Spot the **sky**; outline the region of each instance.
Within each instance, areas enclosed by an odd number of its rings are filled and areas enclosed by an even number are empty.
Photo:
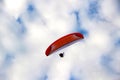
[[[120,53],[120,0],[0,0],[0,80],[120,80],[120,57],[119,59]],[[45,56],[45,52],[48,46],[53,42],[63,36],[75,32],[79,32],[84,35],[84,39],[80,40],[73,44],[67,47],[57,51],[53,54],[49,56]],[[59,54],[59,53],[64,52],[64,57],[60,59]]]

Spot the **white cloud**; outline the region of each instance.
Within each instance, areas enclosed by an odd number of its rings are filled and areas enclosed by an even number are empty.
[[[116,71],[120,71],[119,66],[119,51],[116,50],[118,50],[120,46],[115,47],[115,41],[119,39],[120,39],[119,28],[119,15],[115,7],[115,4],[113,0],[107,1],[104,0],[98,3],[100,7],[98,15],[103,18],[105,19],[103,20],[97,19],[97,17],[92,19],[90,19],[88,14],[87,13],[88,7],[90,1],[86,0],[82,1],[72,0],[68,1],[66,0],[62,1],[48,0],[39,0],[31,1],[31,4],[35,7],[36,11],[31,15],[26,11],[27,5],[29,1],[18,1],[8,0],[10,1],[5,0],[3,10],[1,9],[2,13],[0,13],[0,48],[0,70],[3,70],[3,73],[0,73],[1,74],[6,76],[7,80],[43,80],[46,75],[47,80],[70,80],[71,77],[80,80],[80,79],[87,80],[118,80],[120,79],[119,75],[114,74],[116,73],[111,73],[107,70],[105,66],[101,64],[102,57],[100,56],[105,55],[109,55],[113,60],[110,65],[107,66],[110,67],[114,70]],[[47,57],[45,55],[45,51],[48,46],[54,41],[59,38],[73,31],[75,31],[76,21],[77,21],[74,14],[73,16],[73,11],[77,11],[80,13],[79,15],[81,26],[80,24],[80,29],[82,28],[88,31],[88,33],[83,40],[81,40],[65,48],[55,52],[55,53]],[[15,20],[20,17],[26,30],[22,37],[19,37],[18,33],[21,34],[19,30],[21,25]],[[6,67],[4,67],[6,63],[5,58],[7,54],[12,55],[15,57],[11,60],[11,64]],[[64,58],[60,58],[59,55],[60,52],[64,52],[65,54]],[[0,75],[0,79],[4,80]],[[14,6],[13,4],[14,1]],[[110,63],[105,63],[108,64]]]

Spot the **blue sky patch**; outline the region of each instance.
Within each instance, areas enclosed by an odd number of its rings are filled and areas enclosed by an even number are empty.
[[[14,58],[15,60],[15,58],[11,53],[10,55],[9,53],[5,55],[4,63],[4,67],[7,67],[11,65],[13,61]]]
[[[75,29],[76,32],[80,32],[81,33],[85,36],[89,35],[88,34],[88,31],[86,30],[82,27],[82,23],[80,19],[80,15],[79,11],[74,11],[75,19],[76,19],[76,23],[74,24],[76,24],[74,29]]]
[[[119,75],[120,75],[120,72],[118,72],[115,70],[114,69],[111,64],[111,63],[113,60],[111,56],[109,55],[105,55],[101,57],[101,63],[102,65],[106,70],[107,71],[112,74]],[[115,65],[114,64],[114,66],[115,66]]]
[[[115,42],[115,46],[116,46],[120,47],[120,38],[118,38]]]
[[[24,34],[26,32],[26,28],[21,18],[22,17],[18,17],[18,19],[16,20],[19,24],[18,28],[19,34]]]
[[[97,17],[95,16],[99,13],[98,9],[99,11],[98,1],[93,1],[89,3],[88,14],[89,17],[92,18]]]
[[[33,12],[35,9],[33,5],[31,4],[29,4],[27,9],[29,13],[30,12]]]

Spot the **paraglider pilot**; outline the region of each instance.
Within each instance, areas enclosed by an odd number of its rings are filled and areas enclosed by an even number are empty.
[[[59,55],[62,59],[64,56],[64,52],[62,53],[60,53]]]

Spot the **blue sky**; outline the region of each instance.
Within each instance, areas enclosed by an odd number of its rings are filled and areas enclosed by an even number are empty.
[[[18,0],[0,0],[0,80],[120,80],[120,58],[119,60],[120,52],[120,21],[119,0],[58,0]],[[83,34],[85,38],[84,39],[73,44],[72,45],[62,49],[47,57],[45,54],[45,51],[50,44],[57,39],[63,36],[73,32],[79,32]],[[66,53],[65,54],[64,58],[60,58],[58,54],[62,52]]]

